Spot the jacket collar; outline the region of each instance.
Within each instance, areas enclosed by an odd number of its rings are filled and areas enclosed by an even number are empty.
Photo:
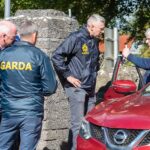
[[[27,45],[32,46],[34,45],[30,43],[25,41],[16,41],[16,43],[15,41],[13,45],[19,46],[22,45],[20,46],[24,45]]]
[[[0,44],[0,51],[1,51],[5,48],[1,47],[1,46]]]
[[[80,30],[83,34],[84,36],[90,39],[91,39],[95,38],[91,36],[87,28],[87,25],[83,25],[81,29]]]

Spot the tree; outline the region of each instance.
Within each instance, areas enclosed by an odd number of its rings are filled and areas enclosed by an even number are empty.
[[[43,0],[45,1],[39,0],[11,0],[11,13],[13,16],[17,9],[55,9],[68,13],[68,9],[72,9],[72,15],[77,18],[80,24],[86,23],[87,17],[93,13],[98,13],[103,16],[105,17],[107,27],[112,27],[116,26],[120,28],[120,33],[131,33],[131,37],[135,37],[139,39],[143,37],[144,32],[146,28],[150,27],[150,14],[149,10],[150,10],[149,0],[96,0],[68,0]],[[4,0],[1,0],[0,5],[0,13],[1,17],[3,17],[4,7]]]
[[[145,36],[144,34],[147,28],[150,28],[150,9],[149,0],[128,0],[129,3],[126,6],[127,9],[122,8],[122,13],[119,13],[120,18],[121,22],[121,28],[124,34],[125,33],[130,34],[132,39],[133,37],[137,40],[142,40]],[[126,10],[127,12],[127,13],[125,12]],[[124,0],[125,1],[126,3],[126,0]]]
[[[4,0],[1,0],[0,3],[0,17],[1,19],[4,15]]]

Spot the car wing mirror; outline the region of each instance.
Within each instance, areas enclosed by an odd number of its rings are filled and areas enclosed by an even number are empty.
[[[113,82],[112,85],[114,90],[119,93],[126,93],[126,94],[130,93],[134,93],[136,91],[137,87],[135,83],[133,81],[129,80],[117,80]]]

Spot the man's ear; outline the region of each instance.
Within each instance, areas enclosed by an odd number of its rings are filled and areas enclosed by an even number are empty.
[[[93,27],[94,27],[92,23],[88,28],[88,30],[90,33],[91,36],[93,32]]]
[[[33,32],[35,33],[32,33],[32,43],[35,44],[37,39],[37,32]]]

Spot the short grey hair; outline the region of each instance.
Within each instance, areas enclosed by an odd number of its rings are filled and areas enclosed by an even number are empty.
[[[0,33],[7,34],[11,31],[10,30],[6,25],[0,23]]]
[[[90,16],[87,21],[87,25],[90,25],[94,23],[92,22],[103,22],[105,25],[105,18],[101,16],[98,14],[94,14]]]
[[[8,34],[12,32],[11,31],[17,30],[16,27],[16,25],[10,21],[6,20],[1,20],[0,23],[0,32],[4,34]]]
[[[37,33],[38,32],[37,27],[32,21],[28,20],[24,22],[20,25],[19,30],[19,32],[20,36],[24,36],[29,35],[33,33]]]
[[[150,35],[150,28],[148,28],[145,33],[145,37],[146,36]]]

